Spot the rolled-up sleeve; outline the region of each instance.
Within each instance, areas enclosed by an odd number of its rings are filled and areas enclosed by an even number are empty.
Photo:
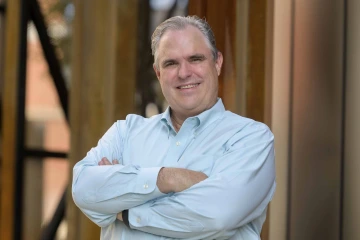
[[[117,121],[106,133],[100,140],[97,147],[90,150],[85,158],[79,162],[74,167],[73,172],[72,195],[75,203],[92,221],[102,227],[106,226],[115,221],[117,213],[122,211],[145,203],[150,200],[165,195],[159,191],[156,185],[158,173],[161,167],[142,168],[136,165],[122,165],[122,129],[121,122]],[[102,157],[119,160],[120,164],[105,166],[97,166]]]
[[[131,228],[158,235],[174,238],[199,239],[230,239],[237,230],[241,231],[241,227],[260,217],[266,210],[268,204],[271,200],[275,190],[275,168],[274,159],[273,136],[269,129],[262,125],[253,132],[242,132],[236,135],[228,141],[226,153],[217,160],[214,170],[209,178],[184,191],[152,201],[129,210],[129,221]]]

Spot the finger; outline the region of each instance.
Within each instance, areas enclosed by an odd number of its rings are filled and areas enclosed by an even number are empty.
[[[119,164],[119,161],[115,159],[115,160],[112,161],[113,164]]]
[[[122,214],[122,212],[121,212],[117,214],[117,219],[121,221],[123,221]]]
[[[106,162],[107,158],[105,157],[103,157],[99,163],[97,164],[101,166],[106,165]]]
[[[106,158],[102,161],[104,161],[105,165],[112,165],[112,163]]]
[[[112,165],[109,160],[105,157],[104,156],[98,164],[100,166],[108,165]]]

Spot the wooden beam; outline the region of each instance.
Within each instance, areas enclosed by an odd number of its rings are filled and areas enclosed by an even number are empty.
[[[189,15],[196,15],[205,19],[211,26],[216,38],[216,44],[219,51],[222,52],[224,58],[224,62],[221,75],[219,77],[219,97],[221,97],[227,109],[241,114],[244,104],[237,101],[237,94],[245,91],[238,87],[242,85],[238,82],[240,71],[237,65],[242,55],[237,54],[243,42],[245,42],[244,35],[237,35],[237,29],[240,24],[245,27],[247,26],[240,22],[239,24],[237,13],[237,6],[241,4],[234,0],[219,1],[215,0],[194,0],[189,2]]]
[[[248,75],[246,81],[246,116],[258,121],[264,122],[269,126],[271,126],[271,104],[272,70],[272,36],[273,31],[272,26],[273,0],[258,0],[256,1],[249,1],[249,7],[248,46],[248,67],[247,71]],[[261,233],[261,239],[268,240],[269,238],[269,218],[270,213],[268,209],[267,217]]]
[[[217,48],[223,53],[224,61],[222,73],[219,78],[219,95],[222,99],[226,108],[231,111],[256,120],[261,122],[265,122],[269,125],[271,121],[270,117],[271,109],[271,74],[272,40],[272,19],[272,0],[241,1],[229,0],[222,1],[212,0],[189,0],[189,15],[196,15],[207,20],[212,28],[216,38],[217,44]],[[269,223],[267,220],[263,227],[261,238],[267,240],[268,236]]]
[[[76,14],[74,24],[73,49],[73,68],[70,102],[70,118],[71,134],[70,169],[71,173],[75,163],[82,159],[90,148],[96,145],[99,139],[115,120],[124,119],[126,115],[135,111],[136,58],[138,9],[138,2],[132,0],[114,1],[110,0],[102,1],[90,1],[85,3],[81,0],[75,1]],[[74,204],[69,192],[67,213],[69,228],[68,239],[73,240],[90,239],[99,239],[101,229],[88,220]]]
[[[246,82],[246,101],[247,105],[246,108],[247,116],[258,121],[264,122],[265,112],[265,79],[266,47],[266,4],[267,0],[249,1],[249,9],[248,48],[248,76]]]
[[[0,230],[0,239],[14,239],[14,216],[15,176],[16,148],[17,114],[16,114],[18,103],[17,98],[19,58],[20,30],[20,12],[21,0],[13,0],[7,2],[6,27],[5,37],[4,76],[4,86],[2,111],[3,109],[2,120],[3,140],[2,149],[3,155],[1,173],[1,207]]]

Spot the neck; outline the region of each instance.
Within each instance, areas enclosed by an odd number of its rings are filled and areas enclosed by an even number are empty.
[[[173,113],[175,112],[171,111],[170,118],[171,116],[172,123],[174,127],[176,132],[178,132],[180,129],[182,125],[186,118],[184,119],[185,118],[180,118]]]

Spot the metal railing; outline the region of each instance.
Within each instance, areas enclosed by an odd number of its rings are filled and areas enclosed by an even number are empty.
[[[39,37],[46,61],[47,61],[50,73],[53,79],[64,115],[69,124],[68,109],[68,91],[63,77],[58,59],[56,58],[55,49],[47,32],[45,22],[37,0],[20,0],[20,35],[19,54],[18,83],[17,96],[18,100],[17,113],[16,153],[15,186],[14,215],[14,239],[20,240],[23,228],[22,219],[23,207],[24,171],[24,162],[27,157],[37,157],[41,159],[48,157],[67,159],[67,153],[63,152],[53,152],[40,149],[31,149],[26,147],[24,142],[25,136],[25,102],[26,76],[27,28],[29,21],[33,22],[38,33]],[[43,229],[41,235],[41,239],[47,240],[54,239],[58,228],[65,215],[65,209],[66,189],[51,220]],[[0,5],[0,12],[5,12],[6,8],[5,5]]]
[[[5,3],[0,3],[0,14],[4,14],[6,11],[6,7]]]

